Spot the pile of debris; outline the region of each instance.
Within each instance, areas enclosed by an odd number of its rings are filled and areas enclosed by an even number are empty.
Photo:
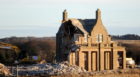
[[[30,76],[33,75],[31,76],[36,75],[55,75],[70,74],[78,74],[84,72],[86,72],[86,70],[80,67],[72,65],[69,65],[68,62],[64,62],[62,63],[52,64],[48,63],[44,64],[36,64],[29,66],[23,67],[25,66],[20,66],[18,69],[18,74],[21,75],[28,75]]]
[[[134,68],[136,69],[126,69],[122,70],[124,69],[120,70],[122,69],[114,70],[109,70],[97,71],[93,71],[89,72],[87,71],[83,68],[73,65],[69,65],[69,63],[67,62],[61,62],[63,63],[58,63],[54,64],[50,63],[40,64],[35,64],[27,66],[18,66],[18,68],[14,67],[14,71],[13,69],[14,72],[11,74],[14,76],[18,75],[23,76],[45,76],[49,75],[54,76],[61,76],[59,77],[66,75],[65,77],[68,77],[70,75],[79,75],[79,77],[87,75],[88,76],[104,75],[112,75],[117,74],[115,75],[122,74],[133,74],[137,73],[140,74],[140,69]],[[76,77],[78,76],[73,76]]]
[[[8,68],[2,64],[0,62],[0,75],[8,76],[12,75],[11,74]]]

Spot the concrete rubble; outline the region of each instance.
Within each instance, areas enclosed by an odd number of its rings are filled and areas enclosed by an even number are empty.
[[[119,70],[121,69],[117,70],[111,70],[97,71],[93,71],[89,72],[85,70],[85,69],[78,66],[73,65],[69,65],[68,62],[61,62],[63,63],[58,63],[54,64],[50,63],[38,64],[28,65],[24,66],[18,65],[18,69],[16,66],[12,66],[11,73],[10,72],[8,68],[9,67],[7,67],[2,64],[0,64],[0,76],[1,77],[1,75],[8,76],[12,75],[15,76],[19,75],[20,76],[44,76],[49,75],[54,76],[52,75],[56,76],[59,75],[57,76],[66,75],[89,75],[91,76],[96,75],[100,75],[115,74],[129,74],[140,73],[140,69],[139,68],[131,69]]]
[[[51,63],[42,64],[36,64],[29,66],[24,67],[26,66],[19,66],[18,69],[18,75],[55,75],[70,74],[76,74],[84,72],[86,72],[86,70],[80,67],[72,65],[70,65],[66,62],[62,62],[64,63],[50,64]],[[16,75],[16,72],[15,73]]]
[[[66,75],[87,75],[91,76],[96,75],[94,76],[99,75],[100,75],[117,74],[115,75],[120,74],[133,74],[138,73],[138,74],[140,73],[140,69],[139,68],[131,69],[119,70],[121,69],[117,70],[109,70],[99,71],[95,71],[89,72],[82,68],[77,66],[67,64],[69,63],[67,62],[61,62],[63,63],[50,64],[52,63],[37,64],[22,66],[21,65],[17,68],[14,66],[11,72],[11,74],[8,68],[2,64],[0,64],[0,76],[1,77],[1,75],[8,76],[12,75],[15,76],[19,75],[22,76],[44,76],[49,75],[54,76],[52,75],[56,76],[59,75],[57,76]]]

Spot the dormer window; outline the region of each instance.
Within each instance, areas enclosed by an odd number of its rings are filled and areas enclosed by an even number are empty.
[[[98,34],[96,37],[96,42],[99,43],[103,42],[103,34]]]

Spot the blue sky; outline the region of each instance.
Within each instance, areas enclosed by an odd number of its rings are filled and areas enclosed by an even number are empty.
[[[84,19],[89,18],[95,18],[95,12],[97,8],[100,8],[102,12],[102,18],[104,26],[106,27],[109,33],[110,34],[117,35],[121,35],[131,33],[140,35],[140,30],[139,32],[140,26],[140,0],[0,0],[0,38],[8,37],[13,36],[23,37],[24,36],[33,36],[40,37],[51,36],[55,36],[56,33],[61,23],[62,17],[62,13],[64,9],[68,9],[67,10],[69,14],[69,18],[80,18]]]

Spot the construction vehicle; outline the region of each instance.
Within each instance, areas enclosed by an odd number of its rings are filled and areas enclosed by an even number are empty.
[[[20,50],[18,47],[11,44],[6,43],[2,42],[0,42],[0,49],[6,49],[11,50],[16,52],[16,54],[18,54]]]

